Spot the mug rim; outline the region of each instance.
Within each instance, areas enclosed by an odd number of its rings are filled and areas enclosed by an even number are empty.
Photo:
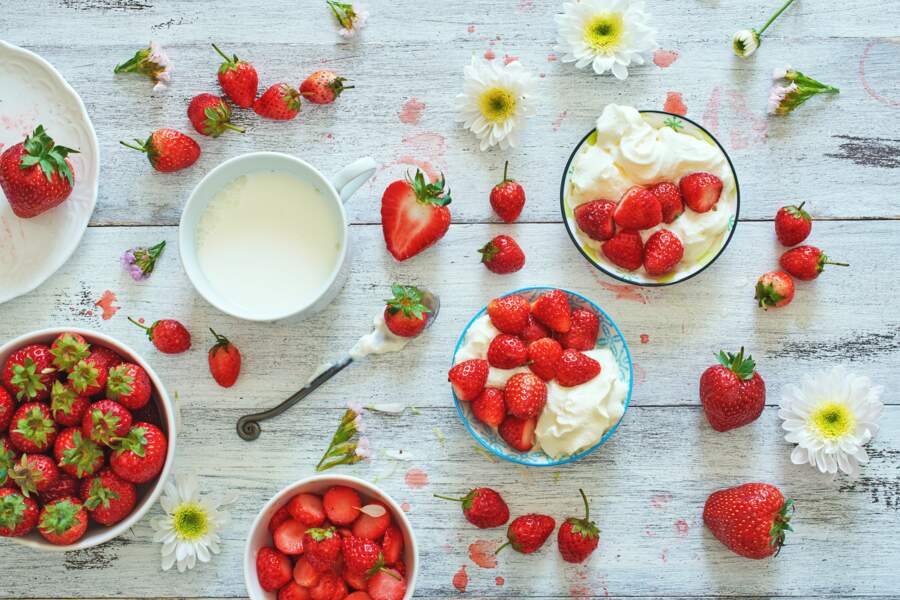
[[[289,318],[304,312],[313,306],[326,295],[338,279],[347,259],[349,232],[349,221],[344,203],[332,182],[318,169],[303,159],[283,152],[267,151],[255,151],[228,158],[206,173],[192,189],[181,213],[178,236],[179,244],[179,253],[183,268],[195,290],[212,306],[225,314],[244,320],[256,322],[271,322]],[[207,186],[213,177],[230,169],[235,169],[235,165],[253,159],[291,162],[304,168],[315,175],[324,184],[330,195],[329,199],[337,206],[342,220],[340,254],[329,276],[317,296],[303,305],[275,315],[243,314],[235,307],[222,301],[225,297],[215,292],[210,284],[203,286],[198,284],[199,277],[204,276],[197,260],[196,241],[196,227],[190,232],[186,224],[187,216],[199,210],[197,197],[199,192]],[[196,264],[196,273],[187,259],[190,254]],[[257,172],[259,170],[252,170],[242,174]],[[235,175],[234,179],[241,175]]]

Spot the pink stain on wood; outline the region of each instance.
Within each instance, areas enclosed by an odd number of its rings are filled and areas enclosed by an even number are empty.
[[[105,290],[99,299],[94,305],[102,309],[102,320],[110,320],[118,311],[120,307],[114,304],[117,300],[116,294],[109,290]]]
[[[478,566],[487,569],[491,569],[497,567],[497,558],[495,554],[496,544],[494,541],[486,540],[478,540],[468,546],[469,558]]]
[[[505,65],[509,65],[510,63],[518,61],[520,59],[516,56],[514,56],[506,54],[507,55],[504,55],[503,61]]]
[[[411,509],[411,506],[409,502],[403,502],[401,505],[401,510],[405,513],[409,513]]]
[[[446,148],[446,138],[440,134],[433,132],[423,132],[402,138],[402,142],[415,154],[420,156],[424,156],[431,160],[438,158],[444,155]]]
[[[519,0],[518,5],[518,11],[531,11],[534,7],[534,0]]]
[[[439,179],[441,174],[439,169],[438,169],[430,162],[418,159],[410,155],[406,155],[400,157],[390,165],[408,165],[417,167],[419,169],[432,181]]]
[[[878,44],[884,42],[888,42],[896,44],[900,43],[895,39],[888,38],[886,39],[877,39],[868,43],[863,51],[858,68],[859,77],[862,85],[868,95],[877,101],[891,107],[900,108],[900,100],[888,98],[877,92],[869,82],[866,75],[866,63],[873,47]]]
[[[687,536],[689,530],[689,526],[686,520],[682,519],[675,520],[675,528],[677,533],[679,537],[683,537]]]
[[[683,100],[682,93],[673,91],[668,91],[666,97],[663,109],[668,112],[680,115],[687,115],[687,108]]]
[[[487,60],[492,60],[496,58],[496,54],[495,53],[492,49],[488,49],[484,54],[484,58]]]
[[[464,564],[454,575],[452,579],[452,583],[455,588],[460,592],[465,592],[469,581],[468,575],[466,571],[466,567]]]
[[[663,549],[660,554],[660,559],[662,563],[667,563],[668,561],[668,549]]]
[[[672,499],[672,495],[667,493],[662,494],[656,494],[651,497],[650,502],[651,507],[660,510],[666,507]]]
[[[740,128],[732,127],[730,134],[731,144],[736,149],[743,149],[765,141],[767,136],[768,120],[765,115],[761,116],[750,110],[747,104],[746,96],[740,91],[729,88],[728,92],[732,111],[743,122]]]
[[[567,116],[568,110],[563,110],[557,117],[552,124],[552,131],[558,131],[561,127],[562,123]]]
[[[720,123],[720,115],[722,91],[720,87],[716,86],[712,91],[705,111],[702,116],[702,124],[715,135],[718,135]]]
[[[636,362],[632,362],[634,378],[635,383],[640,384],[646,383],[647,379],[646,371],[641,365]]]
[[[640,340],[641,344],[648,344],[650,340],[650,338],[648,334],[640,334]]]
[[[405,475],[405,481],[408,486],[413,489],[422,489],[428,485],[428,475],[424,470],[417,468],[410,468]]]
[[[501,576],[496,576],[495,581],[496,586],[501,587],[505,584],[505,578]]]
[[[551,53],[547,55],[547,61],[550,62],[555,62],[559,59],[556,53]]]
[[[678,51],[659,49],[653,53],[653,61],[659,68],[668,68],[678,59],[680,55]]]
[[[404,103],[404,104],[399,114],[399,120],[404,123],[413,125],[418,124],[421,118],[422,114],[426,107],[425,103],[418,101],[414,96]]]
[[[474,33],[476,30],[476,26],[473,24],[469,24],[467,28],[468,33]]]
[[[644,304],[648,304],[648,298],[643,294],[638,286],[623,284],[614,284],[600,280],[601,287],[615,294],[616,299],[628,300]]]
[[[584,599],[590,598],[593,596],[593,592],[589,587],[581,585],[578,585],[570,587],[569,592],[569,596],[573,598]]]

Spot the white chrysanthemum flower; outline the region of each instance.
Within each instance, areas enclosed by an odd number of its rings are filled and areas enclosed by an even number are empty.
[[[760,42],[760,35],[755,29],[745,29],[735,33],[732,39],[732,43],[733,49],[736,55],[742,58],[746,58],[752,55],[759,48]]]
[[[180,573],[194,567],[197,561],[209,562],[212,555],[220,552],[220,538],[218,533],[229,521],[228,511],[221,510],[221,506],[199,497],[196,476],[176,476],[175,484],[167,482],[159,504],[167,514],[150,522],[155,531],[154,542],[162,542],[161,553],[161,566],[163,570],[170,570],[175,565]]]
[[[591,65],[598,75],[610,71],[618,79],[623,80],[628,77],[628,66],[632,64],[641,65],[645,63],[647,55],[657,47],[655,30],[649,24],[649,15],[644,11],[642,2],[627,0],[582,0],[578,2],[568,2],[563,5],[563,14],[555,16],[558,27],[558,38],[557,51],[562,53],[561,60],[565,62],[574,62],[577,69]]]
[[[520,129],[524,126],[524,118],[532,113],[530,103],[531,93],[535,80],[532,74],[527,71],[518,60],[507,63],[495,60],[489,61],[473,56],[471,63],[464,68],[465,80],[462,94],[457,95],[456,101],[459,112],[458,120],[478,137],[482,151],[497,145],[504,149],[516,146]]]
[[[796,445],[790,455],[793,464],[809,464],[823,473],[836,474],[839,470],[852,477],[858,476],[860,465],[868,462],[868,455],[864,447],[876,434],[883,405],[879,399],[884,388],[872,384],[868,378],[847,372],[842,366],[806,377],[800,386],[791,384],[784,388],[778,414],[784,421],[782,427],[786,431],[785,440]]]

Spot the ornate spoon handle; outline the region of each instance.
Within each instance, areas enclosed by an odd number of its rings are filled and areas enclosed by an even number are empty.
[[[319,374],[304,387],[296,392],[277,406],[265,411],[241,417],[237,423],[237,434],[246,441],[253,441],[259,437],[261,430],[259,422],[279,415],[303,399],[354,361],[349,355],[344,357]]]

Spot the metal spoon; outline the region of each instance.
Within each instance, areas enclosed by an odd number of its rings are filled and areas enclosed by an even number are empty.
[[[347,353],[318,374],[302,388],[278,405],[265,411],[241,417],[237,423],[237,434],[246,441],[252,441],[258,438],[261,432],[259,422],[279,415],[306,397],[339,372],[354,362],[354,358]],[[420,335],[432,325],[437,318],[440,308],[440,297],[423,287],[418,287],[423,295],[422,303],[430,310],[428,321],[424,329],[416,337]]]

